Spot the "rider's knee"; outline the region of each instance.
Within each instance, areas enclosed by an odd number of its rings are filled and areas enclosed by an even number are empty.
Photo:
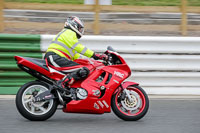
[[[78,75],[81,77],[79,78],[84,78],[88,76],[89,72],[90,72],[88,68],[84,67],[83,68],[79,70]]]

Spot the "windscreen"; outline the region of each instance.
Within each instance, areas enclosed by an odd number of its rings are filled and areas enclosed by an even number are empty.
[[[107,50],[115,52],[117,51],[115,50],[110,46],[109,47],[108,45]]]

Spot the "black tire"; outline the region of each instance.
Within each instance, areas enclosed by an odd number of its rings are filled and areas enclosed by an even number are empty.
[[[29,82],[22,86],[19,90],[16,96],[15,103],[16,101],[16,106],[20,114],[27,119],[33,121],[43,121],[48,119],[54,114],[57,109],[58,103],[54,98],[53,103],[53,104],[49,110],[49,111],[44,114],[40,115],[35,115],[27,111],[24,106],[22,102],[22,96],[25,90],[29,87],[35,85],[39,85],[44,87],[48,89],[48,86],[44,83],[42,83],[38,81],[33,81]]]
[[[143,89],[141,87],[137,86],[133,86],[131,87],[137,88],[138,92],[140,91],[140,93],[144,96],[143,99],[144,99],[142,104],[146,104],[141,106],[143,106],[143,110],[141,110],[141,112],[139,114],[135,113],[137,114],[133,116],[132,114],[131,116],[127,114],[127,115],[121,111],[120,110],[116,102],[116,100],[117,100],[120,101],[117,99],[116,98],[118,97],[115,95],[120,95],[118,94],[122,92],[118,92],[113,95],[111,101],[111,106],[114,113],[120,118],[126,121],[136,121],[144,117],[148,110],[149,106],[149,100],[147,95]],[[145,103],[144,101],[145,99]]]

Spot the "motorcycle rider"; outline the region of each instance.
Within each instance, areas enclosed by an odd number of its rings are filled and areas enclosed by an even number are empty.
[[[72,17],[68,17],[64,25],[64,29],[56,35],[56,36],[51,43],[47,50],[44,58],[47,59],[48,63],[56,67],[69,67],[79,65],[78,63],[72,61],[79,58],[83,58],[85,56],[90,58],[94,58],[95,60],[107,58],[107,56],[103,54],[102,55],[98,54],[91,50],[86,47],[80,43],[79,43],[78,39],[80,39],[84,33],[84,25],[82,21],[77,17],[75,16],[70,16]],[[66,86],[69,86],[74,83],[74,81],[87,77],[89,73],[89,69],[85,67],[84,67],[73,70],[71,73],[65,75],[63,79],[57,82],[58,86],[64,90],[67,90]]]

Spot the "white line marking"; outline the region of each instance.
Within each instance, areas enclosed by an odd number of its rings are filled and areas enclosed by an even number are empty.
[[[105,100],[102,101],[106,107],[107,108],[109,108],[109,106],[106,102]]]
[[[102,108],[104,108],[104,105],[100,102],[102,101],[97,101]]]

